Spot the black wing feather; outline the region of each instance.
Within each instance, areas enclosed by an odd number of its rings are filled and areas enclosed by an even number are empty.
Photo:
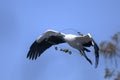
[[[47,41],[52,42],[50,43],[57,44],[64,43],[65,42],[63,38],[64,37],[58,36],[52,36],[48,38]]]
[[[34,41],[30,48],[29,53],[28,51],[27,58],[34,60],[32,59],[37,59],[37,57],[38,57],[47,49],[53,45],[59,44],[60,43],[64,43],[65,42],[62,37],[58,36],[50,36],[50,37],[45,39],[39,43],[36,41]]]
[[[45,50],[52,46],[52,44],[44,40],[43,41],[39,43],[35,41],[33,43],[31,46],[29,51],[27,55],[27,58],[32,59],[37,59],[37,57],[41,55]]]
[[[96,60],[95,64],[95,68],[97,68],[99,61],[99,48],[95,41],[93,40],[94,45],[93,45],[95,52],[95,62]]]

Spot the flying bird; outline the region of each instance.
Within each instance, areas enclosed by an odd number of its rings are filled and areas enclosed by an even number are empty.
[[[92,62],[87,56],[85,53],[85,51],[88,52],[90,52],[90,50],[86,48],[89,47],[93,46],[95,55],[95,67],[97,67],[99,60],[99,48],[98,46],[92,37],[89,33],[87,35],[79,34],[81,35],[66,34],[62,33],[58,31],[52,30],[48,30],[44,32],[43,35],[42,35],[35,40],[31,46],[29,51],[27,55],[27,58],[34,60],[35,58],[35,60],[45,51],[52,46],[55,45],[63,43],[68,43],[72,48],[76,49],[85,57],[87,61],[89,61],[90,64],[92,64]]]

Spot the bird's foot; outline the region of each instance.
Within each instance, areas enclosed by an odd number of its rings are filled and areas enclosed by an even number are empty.
[[[83,56],[83,52],[81,51],[80,50],[80,55]]]
[[[58,50],[58,47],[57,46],[53,47],[56,49],[54,50]]]
[[[72,53],[73,52],[68,49],[64,48],[65,49],[60,49],[60,51],[62,51],[71,55]]]
[[[54,47],[56,51],[57,50],[59,49],[61,51],[65,53],[67,53],[71,55],[72,54],[72,50],[71,52],[70,50],[65,48],[62,48],[58,49],[60,48],[56,46]]]

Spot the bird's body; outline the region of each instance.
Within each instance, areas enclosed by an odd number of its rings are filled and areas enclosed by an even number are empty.
[[[70,34],[67,35],[66,33],[65,41],[66,40],[68,44],[75,48],[79,50],[84,49],[82,48],[87,47],[82,45],[88,45],[86,44],[92,41],[91,35],[90,37],[89,34],[82,36],[78,36]],[[90,44],[90,46],[91,46],[91,45]]]
[[[65,40],[71,47],[76,48],[79,46],[76,42],[76,39],[75,39],[77,36],[70,34],[66,34],[64,38]]]
[[[44,33],[43,34],[43,35],[37,38],[33,44],[32,44],[28,53],[27,56],[29,59],[37,59],[37,57],[38,57],[47,49],[53,45],[56,45],[61,43],[65,43],[65,42],[67,43],[72,47],[78,50],[83,53],[83,55],[92,65],[92,63],[86,55],[84,51],[90,52],[91,51],[86,48],[87,47],[94,46],[96,58],[97,63],[95,64],[98,64],[98,60],[99,56],[98,51],[99,49],[97,45],[93,39],[92,38],[90,34],[84,35],[80,36],[82,35],[77,36],[77,35],[70,34],[66,34],[56,31],[52,30],[48,30]]]

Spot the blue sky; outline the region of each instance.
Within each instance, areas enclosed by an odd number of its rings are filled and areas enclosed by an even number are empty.
[[[98,44],[103,40],[108,40],[110,36],[116,32],[120,31],[120,1],[118,0],[0,0],[0,34],[1,39],[0,40],[0,53],[0,65],[1,63],[0,70],[0,80],[90,80],[102,80],[104,75],[104,69],[105,65],[102,56],[100,56],[100,61],[99,65],[97,69],[94,68],[94,65],[91,66],[88,62],[73,49],[74,54],[70,55],[63,53],[59,51],[55,51],[53,46],[52,47],[46,51],[35,61],[31,61],[27,59],[26,60],[26,56],[30,46],[35,39],[47,29],[52,29],[66,33],[71,33],[76,34],[75,30],[76,31],[80,31],[84,34],[91,33],[91,34]],[[86,53],[92,60],[94,64],[94,54],[90,53]],[[68,44],[64,44],[60,46],[69,48]]]

